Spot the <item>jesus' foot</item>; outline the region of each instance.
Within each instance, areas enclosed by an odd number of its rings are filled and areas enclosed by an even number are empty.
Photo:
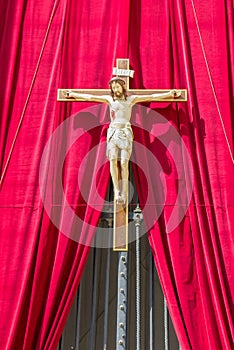
[[[118,191],[116,191],[115,194],[115,200],[116,200],[118,204],[124,204],[125,203],[125,199],[123,195]]]

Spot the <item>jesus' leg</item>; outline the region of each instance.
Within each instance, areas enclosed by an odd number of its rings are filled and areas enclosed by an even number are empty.
[[[111,160],[110,161],[110,171],[113,184],[114,188],[115,197],[117,201],[119,200],[120,196],[119,180],[119,176],[118,161],[117,159],[113,159]]]
[[[123,202],[126,202],[128,193],[128,186],[129,168],[129,161],[126,159],[121,159],[121,170],[122,188],[121,195]]]

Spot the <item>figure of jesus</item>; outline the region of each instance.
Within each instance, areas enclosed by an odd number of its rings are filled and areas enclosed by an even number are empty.
[[[109,81],[110,91],[110,95],[105,95],[99,96],[90,94],[76,93],[71,90],[65,90],[63,93],[66,98],[73,98],[77,99],[81,98],[89,101],[106,103],[109,105],[110,115],[110,124],[107,133],[107,146],[106,155],[110,162],[110,171],[114,189],[115,199],[118,204],[124,204],[126,201],[128,188],[129,166],[129,160],[132,152],[133,134],[130,121],[131,118],[132,108],[136,103],[149,101],[153,98],[164,99],[171,97],[178,98],[181,94],[181,90],[172,90],[168,92],[148,95],[134,95],[128,96],[124,80],[119,77],[114,77]]]

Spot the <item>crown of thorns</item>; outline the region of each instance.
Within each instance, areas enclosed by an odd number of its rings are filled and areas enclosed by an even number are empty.
[[[123,78],[118,77],[114,77],[109,81],[109,85],[110,85],[114,82],[119,82],[124,85],[125,85],[125,80],[121,79]]]

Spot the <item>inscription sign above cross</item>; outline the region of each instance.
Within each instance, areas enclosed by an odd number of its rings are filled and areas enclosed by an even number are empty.
[[[132,108],[134,104],[142,102],[160,101],[177,102],[183,102],[187,101],[187,90],[159,90],[129,89],[129,77],[133,77],[134,71],[129,69],[129,59],[117,59],[116,67],[113,70],[114,77],[109,81],[109,89],[58,89],[57,101],[86,101],[108,103],[110,110],[110,124],[107,133],[107,155],[110,162],[110,171],[114,189],[114,245],[113,249],[116,251],[128,251],[128,175],[129,159],[131,155],[133,138],[132,128],[130,123]]]

